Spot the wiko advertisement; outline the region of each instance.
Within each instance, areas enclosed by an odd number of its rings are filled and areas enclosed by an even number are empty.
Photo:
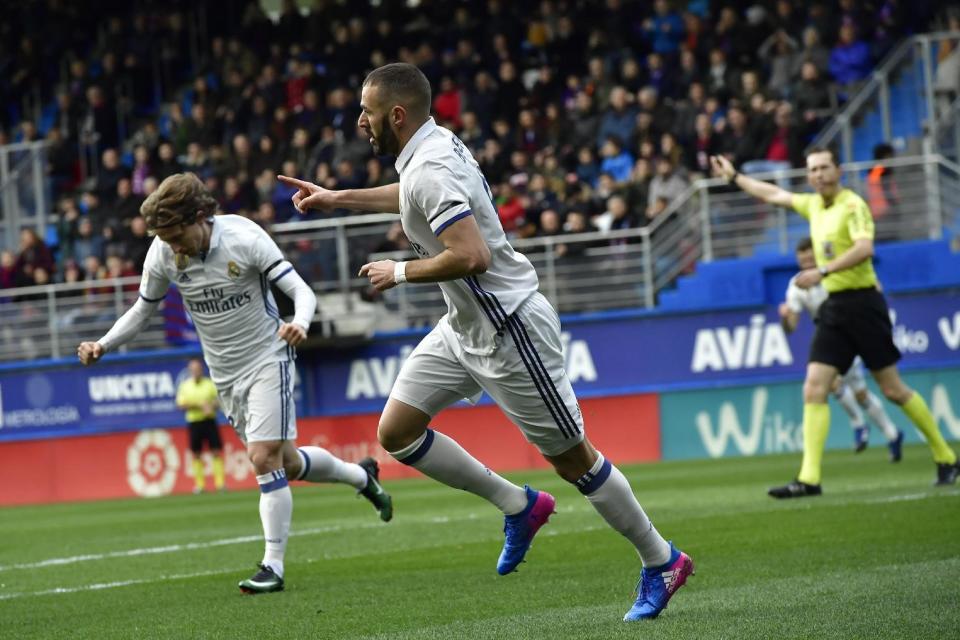
[[[800,383],[766,384],[719,389],[660,394],[662,458],[669,459],[745,456],[802,451],[802,394]],[[904,375],[905,382],[923,395],[947,440],[960,440],[960,369],[926,372],[909,372]],[[844,448],[853,446],[848,416],[834,399],[830,399],[831,427],[827,444],[828,448]],[[890,418],[905,434],[907,442],[922,442],[920,435],[898,407],[885,401],[885,407]],[[884,446],[885,441],[878,429],[871,427],[871,446]]]

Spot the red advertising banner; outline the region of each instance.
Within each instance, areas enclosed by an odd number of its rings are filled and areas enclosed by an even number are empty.
[[[0,505],[9,505],[143,496],[150,497],[189,492],[193,489],[192,460],[185,427],[93,436],[0,443]],[[660,418],[656,394],[585,399],[580,403],[590,441],[611,460],[622,463],[660,460]],[[547,463],[495,406],[453,408],[442,413],[432,427],[452,437],[485,464],[498,471],[506,471],[547,467]],[[298,419],[298,444],[318,445],[351,462],[370,455],[380,460],[383,478],[415,477],[420,474],[390,458],[376,440],[377,413],[353,416]],[[256,482],[242,443],[228,426],[221,427],[228,489],[256,488]]]

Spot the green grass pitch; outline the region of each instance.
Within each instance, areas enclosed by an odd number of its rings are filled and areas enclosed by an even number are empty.
[[[638,495],[660,530],[693,557],[698,570],[657,621],[627,625],[620,620],[631,603],[640,565],[628,543],[608,529],[577,491],[547,471],[508,475],[555,493],[559,512],[542,532],[518,573],[500,578],[494,568],[503,536],[497,511],[476,498],[424,479],[386,483],[395,498],[396,518],[389,524],[380,523],[371,507],[345,486],[295,486],[294,529],[286,557],[287,590],[281,594],[242,596],[236,582],[252,574],[262,551],[256,492],[1,509],[0,519],[0,638],[550,638],[960,638],[960,487],[932,488],[934,469],[925,447],[907,447],[902,464],[889,465],[880,446],[857,456],[842,450],[826,454],[824,497],[780,502],[765,497],[766,486],[791,479],[799,463],[797,456],[661,463],[624,468]]]

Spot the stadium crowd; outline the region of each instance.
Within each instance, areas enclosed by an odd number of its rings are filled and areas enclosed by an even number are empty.
[[[391,159],[377,159],[356,127],[359,89],[366,71],[394,59],[418,64],[433,84],[435,119],[458,134],[475,154],[495,194],[504,228],[515,237],[640,227],[662,213],[708,165],[710,154],[726,154],[745,173],[798,166],[810,137],[898,39],[931,23],[935,2],[824,0],[715,1],[544,0],[538,3],[433,1],[376,3],[316,0],[308,9],[284,0],[279,17],[272,21],[255,1],[110,5],[106,20],[85,5],[48,0],[22,4],[7,13],[0,42],[0,143],[46,138],[58,218],[56,246],[50,247],[32,229],[23,232],[19,251],[0,254],[0,287],[136,274],[150,240],[138,212],[141,201],[166,177],[178,171],[195,171],[216,195],[224,212],[247,215],[262,225],[302,218],[290,204],[291,190],[274,179],[277,173],[300,176],[333,189],[380,185],[397,180]],[[23,95],[40,96],[39,118],[21,110]],[[326,277],[331,260],[319,259],[306,277]],[[395,229],[373,250],[404,246]],[[84,177],[80,155],[84,147],[97,149]],[[190,24],[206,25],[200,38]]]

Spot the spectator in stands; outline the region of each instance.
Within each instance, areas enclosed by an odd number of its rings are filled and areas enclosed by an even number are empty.
[[[768,73],[767,89],[778,97],[785,97],[792,83],[794,70],[800,56],[799,51],[799,45],[795,39],[791,37],[787,31],[780,29],[769,36],[763,43],[758,53],[759,58],[763,61]]]
[[[738,166],[744,162],[751,159],[756,151],[756,142],[754,138],[744,109],[737,105],[729,109],[724,127],[721,132],[718,145],[722,154],[732,158],[733,163]]]
[[[802,64],[800,78],[794,85],[792,90],[793,102],[797,111],[800,115],[808,130],[814,129],[817,125],[832,109],[832,104],[828,86],[821,76],[819,69],[816,64],[811,61],[807,61]]]
[[[139,196],[144,196],[144,182],[149,176],[153,175],[153,170],[150,159],[150,150],[143,144],[139,144],[134,147],[134,166],[131,172],[132,184],[132,192]],[[191,143],[192,146],[197,143]]]
[[[657,160],[655,167],[656,174],[650,184],[648,203],[646,214],[648,220],[652,220],[659,215],[676,199],[684,193],[688,185],[687,179],[679,174],[669,158],[662,157]]]
[[[526,223],[526,209],[524,201],[517,192],[516,188],[523,182],[519,180],[511,180],[510,182],[501,184],[498,194],[496,198],[498,214],[504,230],[509,236],[515,236],[520,228]]]
[[[111,102],[107,100],[101,87],[94,85],[86,88],[87,112],[83,126],[83,130],[88,140],[97,142],[99,148],[116,148],[119,142],[118,121],[116,111]]]
[[[26,280],[32,281],[34,269],[43,268],[48,274],[55,271],[54,261],[50,251],[35,229],[29,227],[21,230],[20,237],[19,251],[16,261],[16,268]]]
[[[12,251],[4,250],[0,252],[0,289],[6,289],[25,286],[29,283],[22,271],[18,267],[17,262],[17,258]]]
[[[693,142],[685,146],[687,153],[685,160],[685,166],[691,171],[709,175],[710,171],[709,157],[719,152],[719,140],[715,133],[708,114],[704,113],[698,113],[695,119]]]
[[[142,216],[139,215],[131,219],[129,229],[122,239],[124,245],[123,256],[126,260],[126,268],[139,273],[153,239],[148,233],[146,224]]]
[[[603,159],[600,166],[601,173],[606,173],[611,175],[617,183],[625,182],[628,178],[632,169],[634,160],[630,153],[623,149],[621,139],[617,136],[611,133],[606,139],[601,149],[601,155]]]
[[[857,84],[869,75],[872,69],[872,59],[869,45],[858,37],[857,30],[854,24],[847,22],[841,26],[837,45],[832,49],[829,62],[829,70],[835,81],[849,92],[853,90]]]
[[[76,236],[71,239],[72,250],[70,257],[79,263],[83,263],[91,255],[95,256],[102,260],[104,259],[104,252],[103,248],[104,240],[101,230],[95,229],[92,220],[89,216],[82,216],[77,223],[77,227]]]
[[[158,181],[162,180],[169,176],[182,171],[182,168],[176,157],[176,150],[172,143],[166,141],[159,143],[158,150],[158,159],[152,175]],[[148,195],[145,190],[144,196]]]
[[[793,119],[793,108],[788,102],[781,102],[776,107],[772,117],[765,116],[758,131],[756,147],[761,157],[743,163],[742,172],[747,173],[782,171],[802,164],[803,158],[804,142]]]
[[[120,157],[117,149],[109,148],[104,150],[102,157],[102,161],[93,190],[98,196],[102,202],[110,202],[114,199],[117,189],[117,184],[121,178],[128,177],[130,173],[120,164]]]
[[[677,54],[684,35],[684,22],[680,15],[672,10],[667,0],[654,0],[654,15],[643,23],[644,34],[653,51],[662,54],[673,57]]]
[[[439,90],[433,99],[433,109],[436,114],[439,124],[454,129],[461,127],[462,97],[461,93],[451,76],[445,75],[441,80]]]
[[[608,108],[600,121],[596,142],[598,147],[602,146],[610,136],[616,136],[621,140],[629,139],[634,130],[636,110],[628,103],[629,95],[622,86],[614,86],[610,93]]]
[[[867,201],[874,219],[878,220],[895,213],[900,201],[898,190],[893,174],[894,169],[886,165],[886,160],[894,157],[894,150],[892,146],[886,143],[880,143],[874,147],[873,154],[875,164],[868,173],[867,180]]]

